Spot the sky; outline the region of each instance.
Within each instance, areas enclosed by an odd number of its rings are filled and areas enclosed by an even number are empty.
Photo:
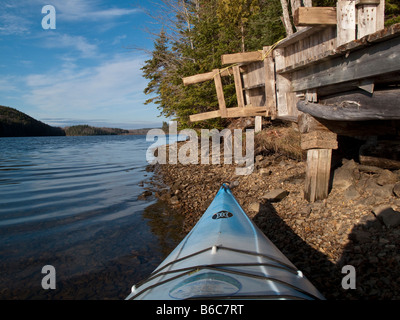
[[[146,12],[157,10],[157,3],[143,0],[0,0],[0,105],[12,107],[50,125],[63,127],[78,124],[86,124],[97,126],[117,127],[126,129],[160,127],[165,118],[159,116],[160,112],[155,105],[144,105],[144,101],[149,98],[143,93],[148,81],[142,77],[141,68],[149,57],[148,52],[153,49],[153,39],[145,28],[157,29],[157,25]],[[54,6],[55,14],[47,10],[46,5]],[[141,48],[146,50],[131,49]]]

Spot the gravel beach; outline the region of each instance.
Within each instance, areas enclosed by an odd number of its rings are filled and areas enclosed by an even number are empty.
[[[148,191],[166,202],[184,217],[183,232],[188,233],[210,204],[222,183],[229,183],[236,198],[246,212],[271,241],[302,271],[327,299],[345,300],[360,299],[400,299],[400,248],[400,171],[390,171],[375,167],[363,166],[353,160],[343,159],[339,167],[332,171],[332,184],[328,199],[311,203],[304,200],[303,191],[306,165],[304,160],[296,160],[278,153],[266,155],[256,154],[253,173],[246,175],[236,175],[236,165],[172,164],[154,165],[147,168],[155,172]],[[356,273],[356,289],[345,289],[341,286],[347,273],[342,267],[346,265],[352,265]]]

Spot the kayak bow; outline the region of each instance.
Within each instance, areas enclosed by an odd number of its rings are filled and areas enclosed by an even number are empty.
[[[180,299],[297,299],[303,300],[324,299],[322,295],[309,281],[279,250],[259,229],[245,213],[233,195],[228,186],[223,184],[212,202],[201,218],[190,232],[165,260],[160,264],[146,280],[132,287],[132,293],[125,299],[144,299],[157,300]]]

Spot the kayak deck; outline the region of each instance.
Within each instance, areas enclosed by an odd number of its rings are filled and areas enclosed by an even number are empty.
[[[156,300],[179,299],[325,299],[318,291],[303,275],[275,246],[258,228],[247,216],[226,185],[223,185],[206,211],[196,225],[174,250],[146,280],[132,287],[132,292],[126,299],[149,299]]]

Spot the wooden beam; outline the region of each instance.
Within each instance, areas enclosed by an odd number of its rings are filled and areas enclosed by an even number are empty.
[[[240,73],[239,66],[233,66],[233,70],[235,86],[236,93],[238,105],[238,107],[244,107],[244,100],[242,82],[241,75]]]
[[[209,119],[216,118],[221,116],[219,110],[215,110],[217,111],[213,111],[190,115],[189,118],[191,122],[201,121]]]
[[[373,4],[378,5],[380,4],[380,0],[356,0],[355,3],[356,6],[363,5],[369,5]]]
[[[226,117],[227,113],[226,110],[226,106],[224,96],[222,83],[221,76],[219,72],[219,69],[214,69],[213,71],[215,75],[214,77],[214,81],[217,95],[220,113],[222,118]]]
[[[301,147],[303,150],[316,149],[338,149],[337,135],[334,133],[329,131],[317,130],[318,131],[313,131],[309,133],[301,134]]]
[[[400,123],[399,121],[387,120],[381,120],[359,121],[356,122],[352,121],[331,121],[318,118],[318,120],[309,114],[305,113],[301,113],[298,118],[298,126],[300,133],[308,133],[317,130],[329,130],[339,135],[352,137],[357,136],[361,137],[373,135],[397,135],[396,127],[399,127]]]
[[[257,107],[249,106],[243,108],[241,107],[226,108],[227,113],[225,117],[230,118],[243,117],[252,116],[256,116],[265,115],[266,107],[264,106]],[[221,113],[219,109],[215,111],[206,112],[192,115],[189,116],[191,122],[200,121],[214,118],[221,117]]]
[[[230,69],[232,68],[227,68],[229,69],[221,69],[223,70],[215,69],[210,72],[204,73],[182,78],[183,82],[185,86],[188,85],[199,83],[210,80],[212,80],[218,73],[221,77],[225,76],[229,76],[233,74],[233,73]]]
[[[298,7],[294,13],[293,19],[295,26],[305,26],[326,25],[337,25],[337,15],[335,7]]]
[[[400,36],[385,41],[374,43],[374,44],[352,52],[348,55],[344,55],[317,63],[309,66],[305,69],[299,70],[291,84],[294,91],[303,91],[308,89],[342,83],[344,82],[379,76],[387,73],[400,71]]]
[[[194,76],[185,77],[182,79],[185,86],[202,82],[213,79],[213,78],[215,74],[213,71],[209,72],[200,74],[192,75]]]
[[[305,185],[304,194],[305,199],[311,202],[326,199],[328,195],[330,174],[331,165],[332,149],[312,149],[307,151],[307,164]]]
[[[314,26],[310,27],[306,27],[303,29],[287,37],[280,41],[279,42],[275,47],[276,48],[284,48],[292,44],[309,37],[311,35],[315,33],[317,33],[324,29],[324,26]]]
[[[265,115],[266,107],[264,106],[247,106],[243,108],[236,107],[234,108],[228,108],[227,111],[227,117],[230,118],[239,117],[256,116]]]
[[[304,100],[300,100],[297,104],[297,109],[320,119],[340,121],[342,120],[353,121],[382,120],[400,120],[400,108],[398,102],[400,99],[400,89],[385,90],[375,91],[372,95],[364,91],[359,90],[341,93],[325,98],[318,103],[310,103]]]
[[[225,54],[221,56],[222,65],[228,64],[239,63],[247,63],[251,62],[260,61],[262,60],[262,52],[260,51],[251,51],[253,52],[248,52],[229,54]]]

